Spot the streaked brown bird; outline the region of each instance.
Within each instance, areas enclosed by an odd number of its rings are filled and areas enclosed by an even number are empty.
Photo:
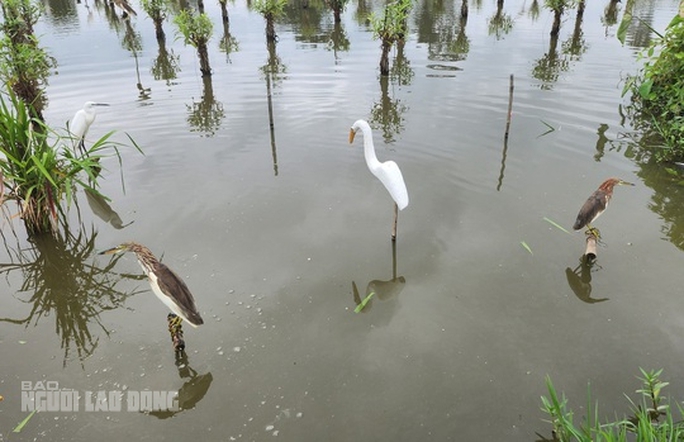
[[[602,183],[596,191],[589,197],[580,210],[573,226],[573,230],[579,230],[586,226],[591,233],[598,237],[598,230],[590,226],[605,210],[613,194],[613,190],[616,185],[626,185],[633,186],[635,185],[618,178],[609,178]]]
[[[196,327],[204,323],[198,311],[192,294],[183,280],[164,264],[158,261],[148,248],[135,242],[128,242],[102,252],[100,254],[110,254],[128,252],[134,252],[141,267],[148,277],[152,290],[163,303],[174,313],[188,322],[191,326]]]

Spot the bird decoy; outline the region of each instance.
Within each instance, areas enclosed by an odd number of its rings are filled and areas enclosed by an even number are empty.
[[[371,127],[365,120],[357,120],[351,127],[349,135],[349,143],[353,143],[355,136],[358,131],[362,131],[364,146],[364,154],[367,165],[371,173],[376,176],[385,187],[394,201],[394,222],[392,230],[392,240],[396,241],[398,210],[402,210],[408,206],[409,200],[407,189],[400,169],[397,164],[393,161],[380,162],[377,158],[375,151]]]
[[[174,313],[194,327],[202,325],[203,321],[196,307],[194,298],[184,281],[169,268],[158,260],[146,246],[133,242],[128,242],[99,253],[102,255],[127,252],[134,252],[141,267],[148,277],[152,290],[163,303]]]
[[[69,125],[69,131],[77,141],[79,146],[83,153],[86,153],[85,144],[85,138],[90,128],[96,117],[96,113],[95,108],[99,106],[109,106],[109,104],[89,101],[84,104],[83,108],[76,112]]]
[[[633,186],[635,185],[618,178],[609,178],[602,183],[597,190],[593,192],[591,196],[586,201],[580,210],[573,226],[573,230],[579,230],[586,226],[588,230],[587,232],[592,234],[600,239],[599,231],[590,225],[606,210],[607,206],[613,195],[613,190],[616,185],[626,185]]]

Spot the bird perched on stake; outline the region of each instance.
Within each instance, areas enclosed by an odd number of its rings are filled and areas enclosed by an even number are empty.
[[[78,142],[79,147],[84,154],[86,152],[85,143],[85,137],[96,117],[96,113],[95,108],[98,106],[109,106],[109,104],[89,101],[84,104],[82,109],[76,112],[69,125],[69,131]]]
[[[589,197],[580,210],[573,226],[573,230],[579,230],[586,226],[588,230],[587,232],[593,234],[595,237],[600,238],[598,230],[591,225],[605,210],[613,194],[613,190],[616,185],[626,185],[633,186],[635,185],[618,178],[609,178],[603,182],[595,192]]]
[[[126,252],[134,252],[143,271],[147,274],[152,290],[157,296],[170,310],[181,318],[186,320],[191,326],[196,327],[204,323],[195,305],[194,297],[182,279],[164,264],[158,261],[148,248],[135,242],[128,242],[99,253],[102,254],[110,254]]]
[[[374,146],[371,127],[365,120],[358,120],[352,125],[349,136],[349,143],[353,143],[356,134],[359,130],[362,132],[364,145],[364,154],[367,165],[371,173],[377,177],[385,187],[394,201],[394,222],[392,230],[392,241],[396,240],[398,210],[402,210],[408,206],[409,200],[406,186],[401,171],[396,163],[392,161],[381,162],[377,159]]]

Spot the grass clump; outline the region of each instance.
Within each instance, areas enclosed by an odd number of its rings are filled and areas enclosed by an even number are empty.
[[[558,442],[606,442],[645,441],[661,442],[670,441],[684,441],[684,423],[682,419],[684,412],[678,403],[676,411],[678,417],[675,419],[674,413],[667,398],[661,392],[669,383],[661,381],[662,370],[654,371],[646,371],[640,368],[642,387],[635,391],[641,395],[641,399],[637,404],[628,397],[633,415],[620,419],[601,421],[597,404],[592,404],[591,395],[587,394],[586,416],[582,418],[580,423],[576,423],[574,412],[569,408],[567,399],[564,394],[558,395],[549,376],[545,379],[549,397],[542,397],[542,409],[548,416],[548,421],[552,426],[552,438],[547,440]]]
[[[684,161],[684,17],[681,13],[673,18],[663,35],[657,33],[658,37],[638,57],[644,61],[644,67],[635,75],[630,77],[626,83],[623,93],[631,92],[633,112],[637,118],[637,127],[645,131],[647,135],[657,135],[658,141],[653,152],[654,159],[659,162],[676,161]]]
[[[54,234],[67,225],[67,213],[75,192],[79,188],[98,194],[98,178],[102,169],[100,159],[114,155],[119,157],[118,144],[110,140],[111,132],[94,142],[84,154],[77,154],[77,141],[67,135],[61,135],[46,125],[42,119],[32,115],[31,107],[11,92],[9,96],[0,94],[0,207],[5,208],[4,215],[10,220],[16,216],[22,219],[29,235],[45,233]],[[16,201],[20,211],[15,214],[5,206],[8,201]],[[141,150],[129,136],[136,149]]]

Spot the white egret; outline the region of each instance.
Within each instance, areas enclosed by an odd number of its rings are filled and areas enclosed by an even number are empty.
[[[76,112],[69,125],[69,131],[77,141],[81,149],[85,154],[85,141],[84,141],[90,127],[94,121],[96,116],[95,108],[98,106],[109,106],[109,104],[89,101],[84,104],[82,109]]]
[[[352,125],[349,136],[349,143],[353,143],[356,133],[361,130],[364,141],[364,154],[367,165],[371,173],[377,177],[385,187],[394,201],[394,222],[392,230],[392,241],[396,240],[398,210],[402,210],[408,206],[409,200],[407,189],[401,172],[397,164],[393,161],[380,162],[376,156],[373,140],[371,126],[364,120],[358,120]]]

